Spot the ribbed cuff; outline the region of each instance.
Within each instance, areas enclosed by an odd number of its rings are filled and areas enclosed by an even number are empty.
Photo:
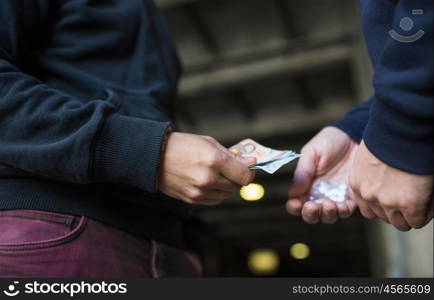
[[[160,122],[130,117],[118,115],[115,115],[106,120],[100,136],[96,139],[93,162],[91,166],[92,175],[95,181],[100,182],[111,182],[120,183],[135,187],[154,193],[156,192],[156,186],[161,150],[161,144],[165,133],[170,124],[167,122]]]
[[[429,119],[424,121],[405,119],[386,107],[380,101],[376,101],[372,104],[370,118],[364,133],[363,139],[368,149],[379,159],[390,166],[414,174],[433,174],[433,126]]]

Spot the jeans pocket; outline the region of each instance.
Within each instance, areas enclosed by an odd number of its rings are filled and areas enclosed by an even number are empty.
[[[39,249],[57,246],[74,240],[80,236],[86,227],[87,222],[87,218],[83,217],[57,213],[43,211],[27,210],[8,210],[6,211],[0,211],[0,251],[19,251]]]

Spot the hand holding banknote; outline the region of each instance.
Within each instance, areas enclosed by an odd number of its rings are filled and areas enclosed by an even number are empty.
[[[307,143],[303,148],[301,152],[302,155],[298,163],[294,176],[294,182],[292,186],[289,190],[289,200],[287,203],[287,210],[291,215],[302,216],[305,222],[312,224],[318,223],[320,221],[329,224],[336,222],[338,218],[347,218],[354,212],[357,206],[348,188],[348,177],[352,161],[358,145],[347,135],[342,131],[333,127],[326,127]]]
[[[300,157],[300,155],[292,151],[288,150],[277,150],[266,147],[262,145],[251,139],[245,139],[230,148],[231,152],[241,157],[246,158],[252,157],[256,159],[256,163],[248,166],[249,169],[258,170],[262,170],[270,174],[274,173],[283,166],[288,163]]]
[[[242,185],[246,185],[253,181],[256,173],[246,167],[256,162],[255,158],[244,158],[237,156],[221,145],[211,137],[175,132],[170,134],[167,140],[166,148],[162,155],[160,165],[160,174],[158,183],[158,187],[160,191],[169,196],[191,204],[211,205],[218,204],[240,190]]]

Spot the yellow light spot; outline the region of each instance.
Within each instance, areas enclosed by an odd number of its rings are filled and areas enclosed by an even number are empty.
[[[279,256],[274,250],[270,249],[256,249],[249,254],[248,261],[248,265],[250,270],[253,274],[260,275],[271,275],[275,273],[278,269],[279,265]]]
[[[310,250],[309,246],[303,243],[297,243],[293,245],[292,245],[290,249],[290,253],[292,257],[299,260],[304,259],[306,259],[310,254]]]
[[[250,184],[242,187],[240,191],[240,195],[244,200],[249,201],[255,201],[259,200],[263,198],[265,193],[265,190],[263,186],[259,184],[252,183]]]
[[[240,152],[238,149],[234,148],[230,149],[231,152],[237,155],[241,153]]]

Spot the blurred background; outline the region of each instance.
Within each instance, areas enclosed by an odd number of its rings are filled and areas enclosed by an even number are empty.
[[[179,128],[183,131],[213,136],[228,147],[247,137],[272,148],[298,150],[325,125],[339,119],[349,108],[366,99],[371,92],[371,69],[361,34],[357,0],[157,0],[157,4],[162,8],[178,48],[184,70],[177,107]],[[352,218],[330,225],[307,225],[299,218],[289,216],[285,211],[287,192],[296,163],[291,163],[272,176],[259,172],[252,189],[229,200],[219,207],[197,209],[197,216],[210,228],[203,243],[207,276],[351,277],[433,277],[433,240],[432,223],[424,229],[402,233],[380,222],[364,220],[357,212]]]

